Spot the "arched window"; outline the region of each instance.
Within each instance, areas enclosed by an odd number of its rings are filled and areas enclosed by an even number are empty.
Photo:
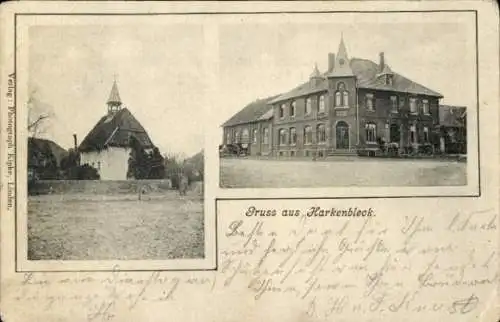
[[[258,141],[257,140],[257,136],[258,132],[257,129],[254,129],[253,132],[252,141],[255,145]]]
[[[279,108],[279,116],[280,118],[284,118],[285,112],[285,104],[282,104]]]
[[[269,144],[269,130],[268,128],[264,128],[263,130],[262,143],[265,144]]]
[[[404,108],[405,106],[405,97],[401,96],[399,98],[399,108],[400,110]]]
[[[410,143],[416,143],[418,142],[417,133],[417,129],[415,124],[414,124],[410,126]]]
[[[319,97],[318,110],[319,113],[325,113],[325,97],[324,95],[320,95]]]
[[[279,145],[286,145],[286,130],[284,129],[280,129],[279,132]]]
[[[419,113],[418,112],[417,109],[417,102],[416,98],[410,98],[410,113],[415,114]]]
[[[290,105],[290,114],[289,112],[290,117],[294,117],[295,116],[296,108],[296,102],[294,101],[292,101]]]
[[[296,130],[297,129],[293,127],[291,128],[290,129],[290,136],[289,134],[290,140],[290,145],[296,145],[297,137]]]
[[[430,114],[429,105],[429,104],[428,100],[423,100],[422,102],[423,114],[428,115]]]
[[[427,126],[423,127],[424,138],[424,142],[427,143],[429,142],[429,130]]]
[[[235,136],[235,143],[240,143],[240,131],[236,131]]]
[[[305,111],[305,115],[307,115],[311,114],[312,106],[312,102],[311,98],[306,98]]]
[[[372,143],[376,143],[376,125],[373,123],[366,123],[365,126],[366,142]]]
[[[335,107],[348,107],[349,105],[349,92],[345,89],[345,85],[342,81],[337,84],[337,90],[335,94]]]
[[[312,142],[312,130],[310,126],[305,126],[304,129],[304,144],[311,144]]]
[[[398,101],[397,96],[392,96],[390,97],[391,103],[391,110],[393,113],[397,113],[398,111]]]
[[[244,130],[243,128],[242,135],[242,142],[244,143],[248,143],[250,138],[249,137],[249,131],[246,127]]]
[[[318,143],[322,143],[326,142],[326,134],[325,125],[323,124],[318,124],[317,127],[317,133],[316,131],[317,141]]]
[[[374,105],[374,99],[373,94],[366,94],[366,100],[365,105],[366,103],[366,109],[370,111],[374,111],[375,110]]]
[[[341,92],[337,91],[335,94],[335,106],[338,107],[342,106],[342,101]]]

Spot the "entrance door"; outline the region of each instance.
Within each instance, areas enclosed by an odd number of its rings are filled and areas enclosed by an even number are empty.
[[[400,133],[400,129],[399,125],[395,124],[391,124],[390,127],[390,142],[393,143],[400,143],[400,139],[401,135]]]
[[[341,121],[336,124],[336,148],[339,149],[349,149],[349,127],[347,123],[343,121]]]

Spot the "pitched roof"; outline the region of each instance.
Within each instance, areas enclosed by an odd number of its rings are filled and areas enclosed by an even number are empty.
[[[222,126],[232,126],[245,123],[263,120],[267,120],[271,118],[273,114],[272,111],[272,106],[268,103],[279,95],[274,96],[268,97],[263,99],[259,99],[251,103],[246,106],[241,110],[224,123],[223,122]]]
[[[119,93],[117,84],[115,79],[115,81],[113,83],[112,88],[110,92],[110,95],[107,101],[108,105],[110,103],[115,103],[120,104],[122,103],[121,100]]]
[[[407,78],[397,73],[391,71],[393,78],[392,84],[386,84],[384,80],[378,77],[380,69],[379,65],[370,60],[353,58],[350,61],[350,67],[357,79],[358,84],[358,88],[381,90],[390,91],[401,92],[439,97],[444,97],[439,93],[434,91]],[[270,101],[271,104],[293,98],[328,90],[328,83],[326,77],[321,81],[316,83],[308,81],[281,95]],[[331,75],[327,73],[323,73],[324,77]]]
[[[95,151],[99,151],[109,146],[122,147],[130,147],[130,136],[135,136],[144,148],[152,148],[154,146],[146,131],[138,121],[127,108],[123,108],[113,114],[104,116],[100,119],[91,131],[87,135],[81,143],[78,150],[82,152]]]
[[[321,81],[317,82],[312,82],[308,81],[299,85],[290,91],[278,96],[268,103],[272,104],[292,98],[303,96],[314,93],[328,90],[328,83],[324,77]]]
[[[392,84],[386,84],[384,80],[377,77],[378,71],[380,70],[380,66],[372,61],[364,59],[353,58],[351,61],[351,66],[357,78],[359,88],[373,89],[390,91],[403,92],[413,94],[417,94],[438,97],[443,97],[441,94],[413,81],[397,73],[392,71],[393,77]]]
[[[439,108],[439,124],[443,126],[460,127],[464,126],[464,117],[466,117],[466,107],[462,106],[440,105]]]

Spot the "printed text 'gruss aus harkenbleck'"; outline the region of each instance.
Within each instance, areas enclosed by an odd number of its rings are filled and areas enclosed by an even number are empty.
[[[371,217],[375,216],[375,210],[371,207],[367,208],[353,207],[338,208],[334,207],[328,208],[324,208],[316,206],[311,206],[305,210],[293,209],[283,209],[279,210],[275,209],[259,209],[254,206],[249,206],[245,212],[245,216],[250,217],[274,217],[279,214],[285,217],[297,217],[301,216],[314,217]]]

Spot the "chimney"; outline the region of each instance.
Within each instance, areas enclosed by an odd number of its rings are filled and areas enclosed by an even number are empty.
[[[385,66],[384,52],[380,52],[379,55],[380,59],[379,57],[379,64],[380,72],[382,72]]]
[[[74,149],[76,153],[77,150],[77,135],[75,134],[73,134],[74,142]]]
[[[329,72],[333,71],[335,64],[335,54],[333,53],[329,53],[328,56],[328,70]]]

